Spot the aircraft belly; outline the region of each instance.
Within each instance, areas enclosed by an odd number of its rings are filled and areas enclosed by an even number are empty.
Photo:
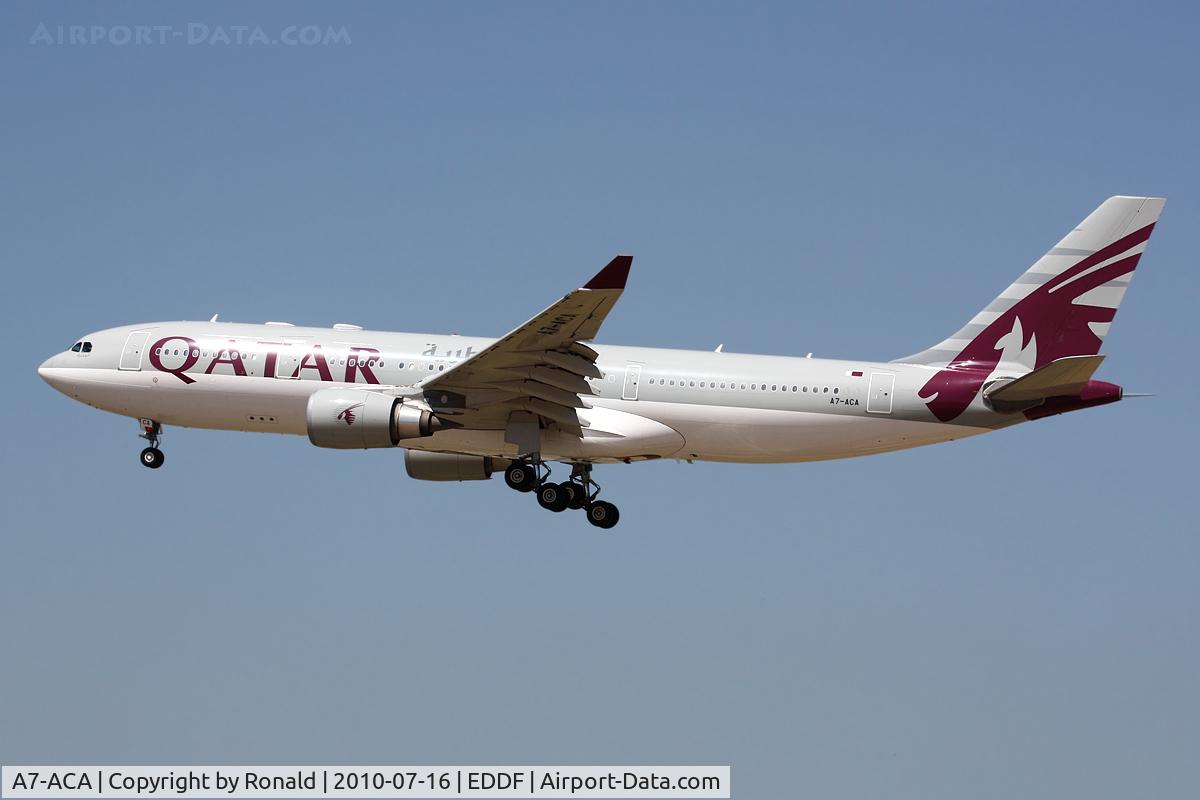
[[[637,402],[640,411],[680,432],[687,442],[685,448],[676,456],[704,460],[758,463],[776,463],[844,458],[901,449],[956,439],[983,433],[989,429],[858,415],[650,402]]]
[[[307,433],[306,409],[309,395],[325,386],[313,381],[292,381],[209,375],[189,386],[162,386],[153,393],[155,402],[161,409],[156,419],[166,425],[174,424],[182,426],[244,431],[255,431],[302,435]]]
[[[580,415],[588,421],[581,438],[555,430],[543,433],[543,449],[560,457],[585,459],[592,461],[657,458],[674,456],[685,446],[685,439],[680,433],[666,424],[639,414],[597,405],[591,408],[581,410]]]
[[[68,395],[97,408],[121,415],[154,419],[164,425],[232,430],[306,434],[305,410],[308,396],[320,386],[308,381],[288,381],[220,375],[196,376],[194,384],[184,384],[173,376],[155,372],[77,369],[62,377]]]
[[[542,431],[541,454],[545,460],[585,460],[591,462],[638,460],[676,456],[684,445],[684,439],[677,431],[662,423],[637,414],[598,407],[580,410],[580,416],[588,421],[582,439],[553,427]],[[430,437],[404,441],[401,446],[416,449],[511,457],[517,455],[516,446],[504,441],[504,432],[500,430],[476,430],[457,429],[438,432]]]

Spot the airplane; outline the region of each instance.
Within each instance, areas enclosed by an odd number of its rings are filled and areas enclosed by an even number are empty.
[[[165,463],[160,441],[165,425],[306,435],[315,446],[341,449],[402,448],[411,478],[435,481],[485,480],[501,470],[509,488],[534,493],[539,504],[552,512],[581,508],[592,525],[605,530],[617,524],[620,510],[600,497],[593,465],[665,459],[749,463],[804,462],[866,455],[955,440],[1050,416],[1122,400],[1122,387],[1092,378],[1102,360],[1100,349],[1162,209],[1164,198],[1116,196],[1106,200],[961,329],[928,349],[887,362],[789,357],[590,344],[625,288],[633,258],[620,254],[584,284],[499,339],[362,330],[360,326],[300,327],[287,323],[157,322],[117,327],[88,334],[38,367],[38,374],[55,389],[95,408],[138,419],[146,446],[140,463],[155,470]],[[567,465],[568,480],[552,481],[550,464]]]

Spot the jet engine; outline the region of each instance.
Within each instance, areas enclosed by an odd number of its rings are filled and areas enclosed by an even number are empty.
[[[421,451],[408,449],[405,453],[405,464],[408,475],[414,479],[432,481],[460,481],[489,479],[495,470],[504,468],[508,462],[504,459],[447,453]]]
[[[402,440],[430,436],[438,430],[450,426],[429,411],[399,397],[363,390],[330,388],[317,391],[310,396],[307,406],[307,430],[310,441],[316,446],[329,448],[354,449],[392,447],[398,445]]]

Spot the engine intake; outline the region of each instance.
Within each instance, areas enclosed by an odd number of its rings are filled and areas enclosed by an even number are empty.
[[[310,396],[307,406],[307,430],[310,441],[318,447],[342,449],[356,449],[394,447],[404,440],[429,436],[446,425],[429,411],[407,403],[401,398],[370,391],[330,388],[317,391]]]
[[[501,469],[507,464],[507,460],[450,453],[430,452],[410,449],[405,451],[405,464],[408,475],[413,479],[432,481],[453,481],[488,480],[496,469]]]

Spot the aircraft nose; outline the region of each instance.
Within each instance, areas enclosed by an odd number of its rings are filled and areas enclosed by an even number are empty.
[[[37,369],[39,377],[52,387],[64,392],[65,383],[62,377],[62,369],[58,365],[58,356],[52,356],[44,361]]]

